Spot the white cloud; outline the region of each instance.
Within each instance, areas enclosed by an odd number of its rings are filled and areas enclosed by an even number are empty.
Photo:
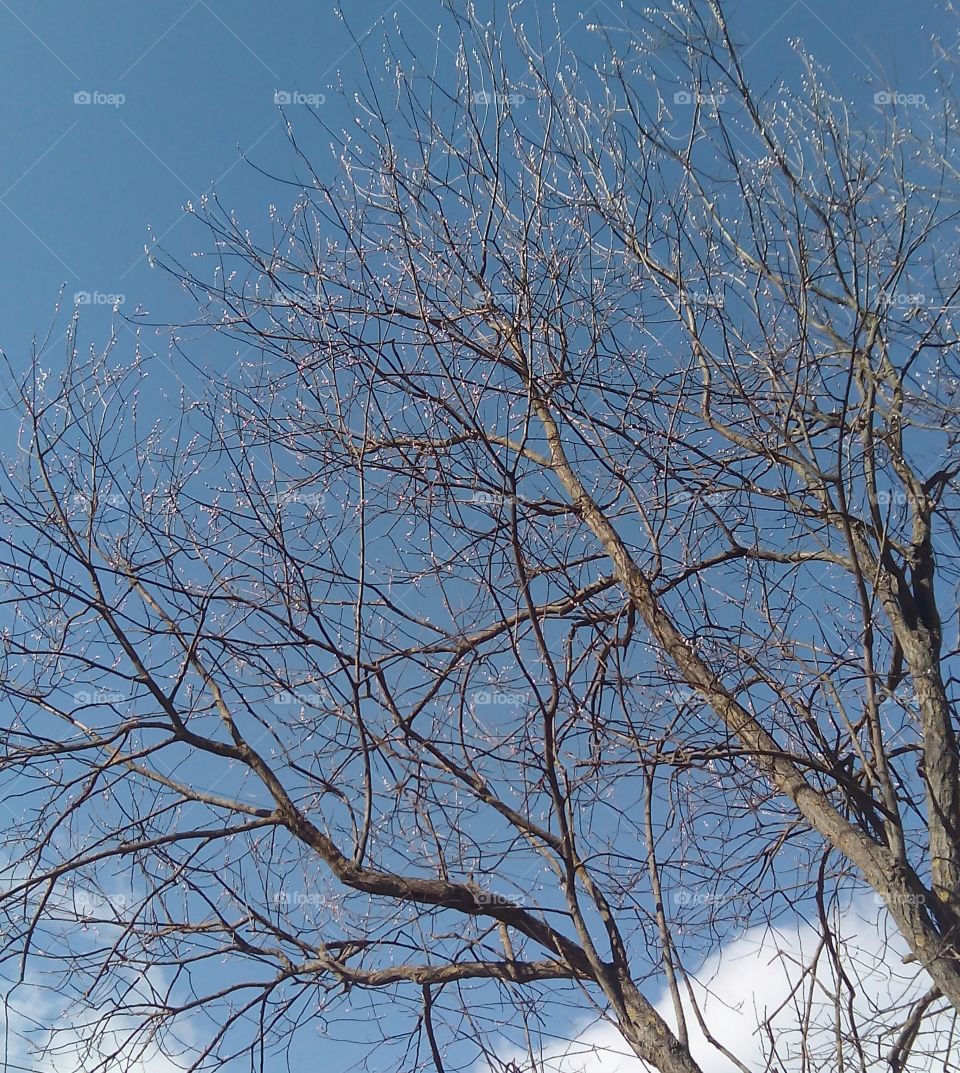
[[[837,1036],[839,1032],[847,1068],[890,1072],[887,1057],[909,1009],[930,987],[930,979],[914,965],[902,963],[907,948],[883,909],[864,899],[852,905],[833,923],[843,945],[843,970],[856,992],[841,991],[843,1012],[838,1027],[834,997],[838,990],[832,963],[820,942],[819,928],[800,922],[784,928],[755,927],[703,962],[690,985],[709,1032],[750,1070],[791,1072],[838,1069]],[[574,1043],[556,1042],[541,1055],[537,1073],[648,1073],[648,1068],[634,1056],[612,1025],[595,1023],[583,1026]],[[910,1059],[910,1073],[942,1071],[944,1056],[950,1054],[950,1017],[945,1014],[927,1023]],[[686,998],[684,1004],[693,1055],[705,1073],[733,1073],[738,1067],[707,1041]],[[655,1002],[658,1012],[675,1028],[676,1022],[672,1001],[665,990]],[[526,1071],[528,1059],[524,1054],[503,1052],[501,1059],[513,1059]],[[850,1032],[850,1022],[857,1024],[860,1037],[858,1045]],[[773,1039],[777,1062],[768,1064]],[[805,1045],[809,1064],[803,1066],[801,1044]],[[760,1027],[769,1017],[770,1031]],[[808,1029],[799,1031],[807,1015]]]
[[[89,1073],[92,1068],[100,1069],[99,1061],[115,1052],[118,1056],[103,1067],[105,1073],[182,1073],[186,1066],[161,1055],[155,1047],[144,1046],[142,1037],[134,1033],[137,1023],[133,1017],[120,1013],[111,1015],[107,1031],[97,1039],[96,1051],[90,1052],[89,1041],[95,1033],[84,1031],[98,1016],[89,1011],[77,1018],[77,1012],[66,1009],[63,1001],[48,987],[42,987],[29,978],[16,987],[4,1009],[6,1019],[0,1018],[0,1029],[4,1029],[5,1047],[3,1058],[10,1070],[43,1073]],[[129,1001],[147,998],[149,977],[157,977],[149,972],[127,992]],[[189,1025],[182,1025],[179,1034],[181,1039],[190,1039]]]

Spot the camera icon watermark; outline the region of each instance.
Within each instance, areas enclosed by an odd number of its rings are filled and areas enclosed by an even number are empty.
[[[97,105],[118,108],[126,102],[126,96],[122,93],[107,93],[100,91],[81,90],[73,93],[73,103],[79,105]]]

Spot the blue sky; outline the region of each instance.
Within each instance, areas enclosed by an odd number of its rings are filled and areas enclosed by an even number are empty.
[[[359,77],[356,49],[332,5],[283,2],[268,6],[245,0],[143,0],[135,5],[104,0],[69,6],[44,0],[0,0],[0,90],[3,102],[3,151],[0,166],[0,295],[4,297],[0,344],[16,368],[26,365],[31,336],[46,332],[61,286],[65,296],[48,361],[59,360],[56,343],[77,295],[89,296],[82,309],[81,337],[102,345],[113,321],[128,352],[134,338],[111,310],[115,296],[127,318],[142,308],[152,323],[190,314],[169,276],[150,271],[143,248],[155,238],[181,261],[209,238],[183,208],[211,190],[251,228],[267,227],[267,205],[278,197],[276,188],[241,158],[280,176],[293,173],[292,157],[275,93],[311,94],[324,123],[334,132],[351,121],[346,105]],[[876,88],[906,93],[931,93],[935,86],[929,37],[940,32],[952,47],[954,28],[933,3],[802,1],[793,4],[748,0],[728,8],[736,36],[746,43],[749,69],[756,86],[800,75],[787,41],[799,36],[869,119]],[[427,71],[447,43],[435,33],[438,16],[431,2],[366,0],[347,9],[356,36],[400,30]],[[584,23],[616,19],[616,6],[558,1],[559,23],[571,37],[583,34]],[[167,358],[162,337],[151,334],[146,339],[161,352],[151,374],[175,396],[183,367]],[[350,1068],[349,1057],[334,1048],[323,1053],[329,1069]],[[285,115],[296,127],[304,107],[292,103]],[[332,174],[333,153],[317,161],[320,174]],[[480,3],[493,19],[502,5]],[[316,1059],[308,1038],[302,1055]]]
[[[0,0],[0,92],[4,103],[0,178],[0,292],[4,297],[0,344],[16,366],[24,362],[31,335],[49,324],[59,286],[64,285],[68,307],[78,291],[93,296],[82,321],[92,337],[103,336],[113,295],[122,295],[125,314],[142,304],[157,320],[172,308],[172,284],[149,271],[142,251],[152,235],[181,257],[205,238],[182,208],[213,188],[252,225],[263,221],[271,191],[238,154],[283,175],[291,160],[274,96],[276,89],[324,95],[323,120],[335,131],[350,120],[336,86],[340,74],[347,94],[358,74],[355,48],[333,5],[281,2],[266,6],[246,0],[149,0],[133,5],[105,0],[70,6],[45,0]],[[753,43],[747,55],[759,85],[796,70],[785,42],[798,35],[833,72],[841,88],[867,103],[866,79],[875,78],[908,93],[931,84],[929,35],[955,33],[934,3],[809,0],[783,4],[746,0],[730,9],[739,37]],[[355,34],[395,27],[401,30],[427,69],[438,46],[432,4],[366,0],[347,9]],[[559,21],[575,37],[592,18],[614,18],[617,6],[559,0]],[[76,104],[75,93],[103,94],[102,103]],[[480,3],[493,19],[503,5]],[[287,115],[296,125],[298,108],[292,106]]]

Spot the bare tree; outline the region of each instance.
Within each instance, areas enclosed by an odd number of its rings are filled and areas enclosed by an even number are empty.
[[[511,10],[500,33],[455,10],[446,23],[457,61],[425,82],[398,40],[385,81],[371,68],[332,182],[297,129],[293,208],[274,211],[266,242],[213,201],[198,210],[211,235],[197,271],[154,254],[201,302],[197,324],[177,330],[173,353],[205,386],[181,405],[177,426],[145,389],[151,363],[116,340],[103,354],[79,357],[74,332],[62,371],[35,370],[24,386],[21,449],[5,476],[3,690],[11,706],[3,760],[8,813],[3,934],[9,974],[57,988],[79,1004],[69,1044],[62,1044],[87,1070],[112,1069],[158,1046],[196,1070],[239,1056],[268,1069],[301,1028],[336,1034],[345,1019],[389,1008],[386,1019],[360,1021],[376,1069],[541,1068],[540,1039],[591,1013],[614,1024],[631,1052],[662,1073],[696,1073],[715,1059],[748,1071],[707,1018],[697,966],[747,927],[801,916],[818,941],[796,972],[791,1032],[761,1010],[767,1069],[951,1068],[952,1015],[960,1011],[960,787],[957,744],[958,198],[956,107],[946,82],[935,103],[879,91],[877,124],[863,124],[803,52],[804,91],[757,94],[721,10],[705,2],[597,28],[590,63],[561,41],[530,40]],[[916,987],[900,1009],[865,990],[844,934],[844,909],[858,892],[876,894]],[[652,80],[652,55],[677,81]]]

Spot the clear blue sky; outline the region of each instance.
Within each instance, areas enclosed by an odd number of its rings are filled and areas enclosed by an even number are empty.
[[[292,174],[293,166],[275,91],[325,96],[322,119],[334,131],[350,120],[342,95],[351,96],[358,69],[355,50],[331,3],[279,1],[267,5],[247,0],[95,0],[69,5],[60,0],[0,0],[0,94],[3,122],[0,162],[0,345],[17,368],[26,365],[31,335],[47,330],[60,286],[68,312],[77,293],[91,296],[82,313],[81,337],[103,344],[112,318],[110,296],[123,296],[122,311],[129,316],[141,305],[153,322],[176,318],[184,308],[171,279],[148,268],[143,248],[155,235],[181,261],[209,241],[205,231],[183,209],[215,188],[225,208],[236,208],[242,224],[264,227],[268,203],[278,195],[239,155],[278,175]],[[955,47],[954,28],[934,2],[891,0],[747,0],[727,7],[737,37],[748,44],[747,65],[756,86],[800,75],[787,41],[799,36],[820,61],[831,66],[837,85],[869,115],[875,88],[930,93],[934,87],[929,37],[940,32],[948,49]],[[397,26],[429,69],[438,44],[434,0],[363,0],[348,7],[348,19],[357,36]],[[546,13],[554,5],[568,34],[582,33],[583,23],[615,19],[617,4],[540,0]],[[349,1068],[349,1058],[326,1051],[321,1065],[306,1038],[303,1070]],[[178,369],[163,356],[153,375],[176,397]],[[477,8],[493,17],[503,6],[479,0]],[[122,357],[134,340],[120,324]],[[286,115],[295,126],[300,106],[290,105]],[[49,361],[56,365],[61,351],[53,345]],[[67,326],[63,312],[53,339]],[[317,169],[329,174],[332,155]],[[163,352],[162,339],[151,335],[148,339]],[[91,95],[90,103],[77,103],[77,94]]]

